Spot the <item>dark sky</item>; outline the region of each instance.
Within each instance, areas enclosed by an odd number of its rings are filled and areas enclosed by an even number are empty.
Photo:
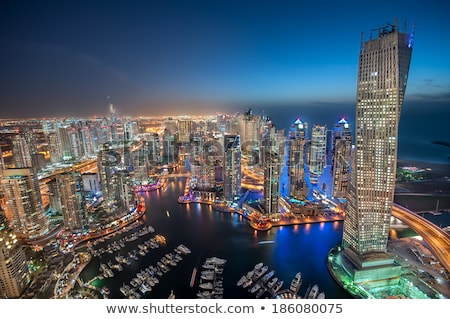
[[[355,105],[357,66],[361,32],[368,38],[371,30],[397,19],[401,30],[406,20],[408,32],[416,22],[414,48],[406,97],[406,101],[416,104],[438,102],[442,105],[449,105],[450,95],[450,5],[445,1],[291,1],[234,1],[173,1],[169,0],[153,1],[83,1],[3,1],[0,6],[0,118],[13,117],[89,116],[106,114],[109,102],[113,103],[122,115],[141,116],[210,113],[243,110],[251,106],[272,108],[289,106],[302,107],[321,104],[325,108],[343,104]]]

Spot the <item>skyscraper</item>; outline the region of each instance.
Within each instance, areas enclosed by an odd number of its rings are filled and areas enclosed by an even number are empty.
[[[394,192],[397,158],[398,128],[405,92],[412,50],[412,35],[398,30],[397,23],[379,29],[377,37],[361,43],[359,59],[357,86],[355,146],[352,162],[352,167],[344,225],[343,242],[344,254],[355,267],[353,278],[355,282],[390,278],[393,274],[393,260],[386,254]]]
[[[263,162],[264,174],[264,213],[268,215],[279,213],[280,180],[280,176],[283,166],[284,152],[285,142],[280,137],[281,135],[284,139],[284,134],[283,130],[277,131],[274,125],[270,125],[263,137],[263,142],[261,147],[264,152]]]
[[[310,150],[309,157],[309,163],[310,181],[315,184],[318,182],[318,178],[323,174],[326,163],[326,157],[327,129],[325,125],[314,125],[312,129]]]
[[[81,174],[78,172],[65,172],[56,176],[56,182],[58,190],[58,193],[61,205],[61,211],[64,221],[64,225],[70,230],[74,232],[77,231],[81,231],[85,225],[84,212],[84,207],[85,205],[83,193],[84,188],[83,186]]]
[[[8,222],[0,206],[0,298],[19,298],[29,283],[31,279],[29,272],[25,253],[20,242],[8,225]]]
[[[223,191],[224,197],[228,200],[233,200],[241,196],[241,154],[240,135],[230,135],[226,134],[224,137],[224,174]]]
[[[352,134],[350,128],[350,126],[345,118],[341,118],[335,125],[333,131],[332,160],[331,167],[332,181],[333,179],[332,193],[335,198],[346,198],[349,179],[350,164],[352,145]]]
[[[294,123],[289,133],[288,141],[289,153],[288,162],[289,192],[289,196],[298,199],[304,199],[307,194],[307,188],[305,184],[305,158],[306,134],[307,124],[302,122],[299,118]]]
[[[36,174],[29,168],[22,168],[20,169],[8,169],[3,171],[4,175],[1,181],[2,189],[5,195],[6,202],[5,211],[10,226],[17,235],[30,238],[34,238],[48,233],[48,220],[45,214],[42,202],[42,198],[38,179]]]

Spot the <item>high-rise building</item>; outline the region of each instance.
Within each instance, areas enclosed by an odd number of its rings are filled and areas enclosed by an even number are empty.
[[[313,183],[317,183],[319,177],[323,174],[326,163],[326,157],[327,135],[327,129],[325,125],[314,125],[312,129],[311,136],[311,140],[309,156],[309,163],[310,181]]]
[[[83,230],[85,220],[84,216],[85,206],[85,202],[83,194],[84,189],[81,174],[78,172],[69,172],[56,175],[56,182],[61,205],[61,211],[63,218],[65,227],[74,232]]]
[[[288,137],[288,158],[287,160],[289,184],[289,196],[298,199],[304,199],[307,194],[307,187],[305,183],[305,158],[306,136],[307,124],[303,122],[298,118],[292,125]]]
[[[349,179],[350,164],[352,145],[352,135],[349,124],[345,118],[342,118],[335,124],[333,132],[332,159],[331,167],[332,181],[332,193],[335,198],[346,198]]]
[[[98,154],[97,164],[103,199],[103,204],[106,210],[111,212],[116,210],[120,202],[117,181],[115,177],[115,174],[121,162],[121,157],[119,153],[114,149],[110,143],[105,143],[102,147]]]
[[[2,209],[0,207],[0,298],[19,298],[30,282],[31,278],[29,272],[25,253],[20,242],[12,230],[9,228],[7,220]]]
[[[185,118],[187,119],[179,119],[178,122],[178,142],[181,143],[189,143],[190,141],[192,131],[193,127],[193,123],[192,120]]]
[[[259,148],[260,143],[261,139],[261,117],[253,113],[251,109],[249,109],[243,114],[239,114],[237,117],[237,122],[238,126],[234,129],[237,129],[237,132],[232,132],[235,134],[239,134],[241,138],[241,146],[242,150],[245,155],[252,153]]]
[[[267,131],[263,138],[264,140],[263,146],[264,150],[263,166],[264,170],[264,213],[268,215],[274,214],[279,212],[280,179],[280,176],[282,168],[282,162],[284,158],[284,153],[281,149],[286,145],[280,140],[280,131],[276,132],[275,126],[271,125]]]
[[[5,212],[11,227],[16,234],[28,238],[34,238],[48,233],[48,221],[43,206],[39,182],[37,176],[32,169],[26,168],[20,169],[8,169],[3,171],[4,176],[1,181],[2,188],[4,192],[6,201]]]
[[[397,23],[379,29],[377,37],[361,43],[358,69],[355,137],[356,143],[353,156],[343,237],[344,256],[355,266],[353,276],[354,282],[385,279],[397,275],[399,271],[394,265],[393,259],[386,253],[395,185],[399,120],[404,99],[412,51],[412,35],[398,30]]]
[[[224,167],[223,171],[224,175],[223,180],[223,191],[224,197],[228,200],[233,200],[240,197],[241,193],[241,154],[240,135],[234,135],[224,134]]]
[[[12,147],[14,167],[17,168],[23,168],[32,167],[32,162],[30,150],[27,143],[25,138],[21,135],[19,134],[15,136],[14,136],[12,140]]]

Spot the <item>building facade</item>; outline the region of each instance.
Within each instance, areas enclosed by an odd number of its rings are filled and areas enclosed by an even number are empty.
[[[332,159],[331,168],[333,190],[332,191],[333,196],[337,198],[346,198],[349,179],[352,144],[352,135],[350,126],[346,119],[342,117],[335,125],[333,131]]]
[[[304,199],[307,194],[307,187],[305,183],[305,171],[306,141],[307,137],[306,136],[307,124],[302,122],[299,118],[293,124],[289,132],[288,141],[288,160],[287,167],[288,165],[289,188],[289,196],[296,199]]]
[[[2,189],[5,196],[5,212],[10,226],[17,235],[29,238],[34,238],[48,233],[48,220],[45,214],[42,199],[39,182],[37,176],[32,169],[26,168],[20,169],[8,169],[3,171],[4,176],[1,181]]]
[[[367,265],[389,263],[388,258],[380,257],[386,252],[390,225],[390,220],[394,194],[397,158],[397,149],[399,121],[405,93],[412,50],[412,35],[405,32],[399,32],[397,25],[389,25],[379,30],[378,37],[361,43],[358,72],[355,139],[355,147],[352,162],[351,176],[348,191],[348,201],[344,225],[343,244],[347,256],[358,268],[363,268]],[[365,275],[370,275],[360,272],[361,279],[355,276],[355,280],[366,280]],[[383,276],[382,272],[378,272],[379,276]]]
[[[223,188],[223,192],[225,199],[229,200],[233,200],[241,196],[241,152],[240,135],[233,135],[225,134],[224,137],[224,149]]]
[[[324,125],[315,125],[312,127],[310,148],[309,157],[309,163],[310,181],[315,184],[318,182],[318,178],[323,174],[326,163],[326,157],[327,135],[327,127]]]
[[[27,287],[31,279],[29,272],[25,253],[17,237],[9,227],[8,222],[3,211],[0,209],[0,298],[19,298]]]

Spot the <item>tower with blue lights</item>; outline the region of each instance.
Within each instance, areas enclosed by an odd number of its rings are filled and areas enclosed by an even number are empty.
[[[296,199],[302,200],[306,198],[308,191],[305,182],[305,159],[307,123],[304,122],[298,117],[294,123],[293,123],[289,132],[288,141],[288,163],[287,163],[289,183],[289,196]]]
[[[350,165],[352,145],[352,133],[348,122],[344,116],[334,125],[333,133],[332,156],[331,166],[332,182],[332,191],[333,197],[340,198],[346,198],[349,179]]]

